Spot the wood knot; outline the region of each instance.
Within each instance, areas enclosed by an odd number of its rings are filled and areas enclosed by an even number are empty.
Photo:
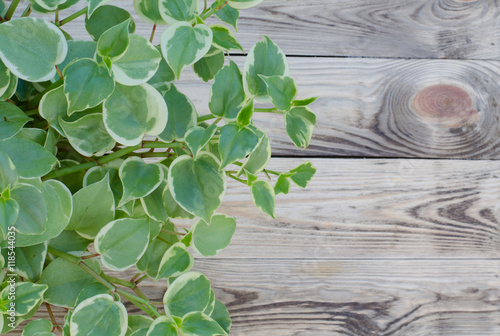
[[[475,124],[478,119],[478,111],[472,107],[472,101],[470,96],[464,89],[451,85],[433,85],[422,90],[416,94],[412,101],[412,109],[423,119],[430,122],[437,123],[445,127],[452,128],[459,128],[468,124]]]

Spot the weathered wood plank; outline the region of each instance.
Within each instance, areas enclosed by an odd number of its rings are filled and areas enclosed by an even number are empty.
[[[241,12],[237,37],[241,40],[243,46],[247,51],[263,35],[268,35],[278,43],[288,55],[358,56],[420,58],[487,59],[500,59],[499,25],[500,5],[499,0],[470,1],[430,0],[311,0],[306,2],[297,0],[266,0],[258,6]],[[80,29],[78,25],[70,24],[65,28],[73,37],[89,39],[85,31]],[[149,36],[152,26],[145,24],[135,16],[138,34]],[[114,1],[112,4],[124,7],[133,12],[132,1]],[[159,42],[159,33],[154,41]]]
[[[219,257],[290,258],[440,258],[486,257],[500,258],[500,161],[420,160],[404,160],[312,159],[313,164],[318,168],[317,174],[305,190],[295,187],[289,195],[279,195],[276,204],[276,221],[255,209],[247,186],[230,180],[221,211],[237,217],[238,223],[236,233],[231,244]],[[269,169],[284,171],[298,165],[303,160],[274,158]]]
[[[363,336],[418,336],[424,335],[455,336],[492,336],[500,333],[500,260],[355,260],[343,259],[329,260],[307,259],[302,260],[214,259],[196,260],[196,270],[203,272],[211,279],[217,297],[228,306],[233,320],[232,336],[277,335],[308,335],[323,336],[340,335]],[[161,302],[166,286],[164,280],[155,284],[151,281],[146,281],[140,285],[147,296]],[[36,318],[47,318],[46,309],[42,307]],[[128,304],[129,313],[141,314],[139,310]],[[56,310],[57,321],[63,321],[63,311]],[[12,335],[21,335],[19,331]]]
[[[500,63],[495,61],[417,60],[346,59],[330,58],[290,58],[290,74],[296,78],[299,88],[299,98],[315,96],[321,96],[312,107],[319,117],[309,149],[302,151],[295,148],[286,134],[282,115],[257,113],[255,119],[257,125],[267,129],[272,139],[276,155],[299,156],[421,157],[426,158],[453,158],[500,159],[500,109],[498,101],[500,94]],[[200,114],[208,113],[209,85],[200,81],[193,72],[186,71],[181,78],[179,88],[193,99]],[[241,65],[244,61],[241,56],[232,58]]]

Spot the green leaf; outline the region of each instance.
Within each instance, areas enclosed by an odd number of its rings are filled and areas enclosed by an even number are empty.
[[[195,107],[191,100],[185,95],[178,91],[176,87],[173,84],[163,97],[168,109],[168,120],[165,129],[158,136],[159,139],[165,142],[184,141],[185,133],[197,124],[197,117],[198,115]]]
[[[169,277],[176,277],[190,270],[194,263],[194,259],[191,253],[186,250],[186,246],[180,242],[171,246],[165,253],[160,261],[158,273],[156,277],[156,280]]]
[[[37,18],[21,18],[9,21],[0,25],[0,56],[3,62],[9,69],[14,74],[18,77],[31,82],[41,82],[49,80],[55,76],[56,72],[55,65],[59,64],[65,59],[67,51],[67,44],[63,34],[56,26],[45,20]]]
[[[193,215],[182,208],[173,197],[167,184],[167,188],[164,190],[163,195],[164,204],[168,214],[170,218],[185,219],[190,219],[194,218],[194,215]]]
[[[43,233],[46,229],[47,221],[47,207],[45,199],[41,191],[37,189],[37,188],[27,184],[18,184],[11,192],[11,197],[16,200],[19,206],[19,211],[16,222],[14,223],[14,227],[17,232],[31,235]]]
[[[208,221],[220,205],[224,195],[227,183],[225,174],[219,170],[220,162],[214,155],[207,152],[203,152],[198,155],[196,160],[186,155],[180,156],[174,160],[170,167],[168,178],[169,189],[177,203],[187,211]]]
[[[135,146],[141,142],[145,134],[153,135],[157,135],[161,133],[165,127],[168,119],[168,111],[167,106],[162,96],[150,84],[143,84],[139,86],[128,86],[116,84],[114,92],[106,101],[103,106],[103,111],[104,121],[106,128],[112,137],[118,142],[127,146]]]
[[[259,139],[257,135],[252,130],[247,127],[241,128],[234,124],[226,124],[221,130],[219,145],[219,151],[222,158],[221,169],[235,161],[245,158],[257,146]]]
[[[27,314],[35,307],[44,299],[44,294],[48,289],[46,285],[40,284],[36,284],[29,282],[25,282],[19,283],[19,282],[15,284],[15,316],[23,316]],[[6,286],[2,291],[0,295],[2,301],[6,301],[10,295],[10,286]]]
[[[54,336],[56,335],[52,333],[52,330],[53,326],[51,322],[45,319],[37,319],[39,320],[34,320],[27,324],[23,330],[22,335],[23,336]]]
[[[223,328],[225,332],[229,334],[230,329],[232,324],[230,316],[228,311],[224,305],[220,301],[216,300],[215,301],[215,306],[213,311],[210,316],[213,319]]]
[[[58,236],[54,238],[49,241],[49,246],[50,246],[64,252],[76,252],[74,251],[82,252],[86,250],[89,245],[92,241],[86,239],[82,237],[72,230],[63,230]]]
[[[186,145],[190,150],[195,159],[200,151],[200,150],[204,148],[213,136],[217,130],[217,124],[213,124],[206,128],[206,129],[202,127],[198,126],[193,127],[188,130],[185,135],[185,139]]]
[[[0,150],[6,153],[10,158],[14,164],[20,177],[29,178],[42,176],[46,174],[50,171],[57,161],[57,159],[47,150],[38,144],[31,141],[19,138],[12,138],[0,141]]]
[[[163,193],[167,187],[167,182],[164,178],[158,187],[152,192],[145,197],[141,198],[141,202],[146,213],[150,217],[157,221],[161,222],[165,222],[169,217],[163,200]],[[168,170],[164,170],[164,177],[168,174]]]
[[[234,8],[230,6],[224,6],[214,14],[221,21],[230,25],[237,31],[237,25],[239,17],[239,10]],[[217,2],[214,2],[211,7],[215,7],[217,4]]]
[[[250,101],[244,106],[243,107],[238,114],[237,118],[237,122],[238,126],[243,127],[247,126],[251,124],[254,111],[254,100],[250,98]]]
[[[178,277],[168,288],[163,299],[165,312],[170,315],[181,317],[191,312],[202,312],[210,302],[210,297],[211,293],[210,282],[204,275],[198,272],[188,272]]]
[[[261,3],[264,0],[228,0],[228,5],[233,8],[238,9],[246,9],[257,5]]]
[[[124,336],[127,330],[127,312],[125,307],[121,302],[117,301],[109,294],[100,294],[85,300],[78,305],[73,312],[70,322],[70,332],[72,336],[106,336],[115,335]]]
[[[240,175],[245,171],[255,175],[263,171],[266,166],[270,160],[271,156],[271,145],[269,137],[265,134],[260,137],[258,144],[252,152],[251,152],[247,159],[243,164],[238,173]]]
[[[192,229],[193,233],[193,248],[200,254],[204,256],[215,256],[220,251],[228,246],[235,231],[236,227],[236,220],[234,217],[230,217],[223,214],[215,214],[211,219],[210,226],[203,220],[198,220]]]
[[[212,31],[213,35],[213,44],[217,47],[223,50],[237,50],[244,51],[241,45],[240,45],[233,32],[231,31],[225,26],[221,24],[214,24],[209,26]]]
[[[107,224],[114,219],[114,198],[109,183],[109,176],[107,176],[99,182],[95,183],[83,188],[73,196],[73,201],[74,207],[72,216],[67,229],[73,229],[84,238],[90,239],[94,238],[101,229]]]
[[[0,193],[8,187],[13,188],[17,184],[18,180],[18,174],[14,164],[6,153],[0,150]]]
[[[260,180],[253,183],[251,189],[251,193],[254,204],[263,212],[267,214],[273,218],[275,218],[274,214],[275,206],[275,193],[272,187],[268,181]]]
[[[123,195],[120,204],[122,205],[131,200],[147,196],[155,190],[161,183],[164,177],[164,170],[157,164],[146,164],[141,158],[135,157],[129,157],[122,165],[119,170],[119,175],[123,185]]]
[[[310,97],[312,98],[308,98],[300,100],[295,100],[292,102],[294,106],[306,106],[311,104],[316,101],[319,97]]]
[[[158,274],[160,263],[163,257],[166,252],[171,246],[179,241],[179,239],[177,235],[168,234],[164,232],[159,232],[158,237],[162,239],[154,239],[149,245],[146,251],[141,258],[137,263],[137,269],[142,272],[146,272],[151,278],[156,278]],[[162,227],[164,230],[175,231],[175,225],[171,221],[167,221]]]
[[[93,282],[82,289],[78,296],[75,306],[77,306],[82,302],[87,299],[100,294],[109,294],[110,290],[100,282]]]
[[[126,53],[130,41],[129,36],[129,26],[132,19],[128,19],[110,28],[103,33],[99,38],[97,45],[97,50],[98,54],[102,57],[107,57],[113,60],[118,59]]]
[[[134,332],[140,329],[144,328],[148,329],[154,321],[151,317],[143,315],[129,315],[128,318],[128,327]]]
[[[49,303],[55,305],[68,308],[73,308],[79,294],[84,287],[93,282],[95,282],[95,278],[77,265],[61,258],[57,258],[48,265],[44,270],[38,283],[48,285],[48,288],[44,295],[44,300]],[[86,260],[85,263],[98,273],[100,273],[100,267],[98,262],[94,260]]]
[[[225,58],[223,52],[219,52],[215,54],[210,56],[206,56],[202,58],[193,64],[193,70],[203,81],[207,82],[213,78],[224,65]]]
[[[316,169],[311,162],[306,162],[291,170],[289,172],[294,174],[291,176],[291,180],[298,186],[302,188],[305,188],[316,172]]]
[[[12,199],[6,199],[0,196],[0,231],[1,235],[0,236],[1,240],[6,239],[9,228],[13,226],[17,219],[19,214],[19,205],[17,201]]]
[[[286,129],[287,133],[292,141],[297,147],[301,147],[305,148],[309,146],[309,143],[311,139],[313,130],[316,123],[316,116],[312,110],[307,107],[295,107],[288,111],[285,115],[285,121]]]
[[[223,118],[228,121],[232,121],[236,120],[238,114],[245,104],[246,99],[241,74],[237,65],[232,60],[228,65],[224,67],[215,75],[210,94],[209,107],[212,114],[220,118]]]
[[[60,133],[58,134],[64,135],[64,131],[62,129],[59,124],[59,116],[64,116],[67,114],[68,106],[66,95],[65,95],[63,86],[59,86],[58,88],[48,91],[42,98],[40,102],[39,109],[40,116],[46,120],[49,124],[52,127]]]
[[[16,91],[18,84],[18,79],[11,71],[10,73],[9,86],[6,88],[4,93],[0,96],[0,100],[6,100],[11,98],[16,92]]]
[[[16,247],[15,250],[16,261],[15,264],[15,272],[19,275],[28,280],[32,282],[38,281],[41,275],[47,252],[47,241],[39,244],[27,247]]]
[[[193,27],[187,22],[177,22],[168,27],[161,35],[161,43],[162,53],[178,79],[183,68],[196,62],[204,56],[208,51],[212,43],[212,32],[209,27],[203,24],[199,24]],[[178,0],[172,1],[161,0],[161,3],[174,3]],[[191,0],[195,2],[199,4],[198,0]]]
[[[145,22],[150,24],[159,25],[165,25],[167,24],[163,19],[160,13],[159,0],[134,0],[133,4],[136,12],[139,17]]]
[[[11,72],[10,71],[3,63],[0,58],[0,97],[6,92],[9,87],[10,80],[10,76]]]
[[[135,29],[135,24],[130,13],[126,10],[122,8],[110,5],[103,5],[95,10],[91,17],[85,17],[85,27],[87,31],[94,41],[98,41],[101,35],[109,29],[121,23],[130,19],[129,27],[129,33],[134,33]]]
[[[147,336],[178,336],[177,326],[174,320],[169,316],[161,316],[156,319],[150,326],[148,331]]]
[[[271,102],[271,98],[268,93],[266,84],[259,75],[268,76],[280,75],[281,76],[288,76],[289,70],[285,54],[283,52],[273,41],[264,35],[264,39],[256,43],[250,51],[246,59],[243,74],[243,81],[245,92],[249,97],[253,97],[262,102]]]
[[[293,78],[286,76],[266,76],[260,75],[259,77],[263,79],[267,86],[267,90],[271,98],[273,103],[278,110],[286,111],[292,107],[292,102],[296,96],[297,92],[297,87],[295,82]]]
[[[159,0],[159,12],[162,18],[166,23],[170,24],[174,24],[178,21],[191,21],[195,19],[200,10],[200,2],[196,0]]]
[[[136,34],[130,34],[130,43],[127,50],[123,56],[118,59],[113,61],[111,67],[115,80],[121,84],[132,86],[145,83],[151,79],[155,74],[159,66],[162,57],[160,53],[153,44],[146,39]]]
[[[288,194],[289,192],[290,186],[290,182],[288,179],[288,174],[280,174],[277,180],[274,188],[275,194],[276,195],[281,194],[279,193]]]
[[[41,7],[45,10],[50,11],[54,11],[58,8],[59,0],[34,0],[33,2],[35,3]]]
[[[86,0],[88,5],[88,9],[87,14],[88,12],[88,17],[91,17],[98,7],[99,7],[112,0]]]
[[[55,180],[48,180],[43,183],[41,190],[47,205],[47,223],[46,230],[40,235],[28,235],[17,233],[16,236],[16,246],[28,246],[42,243],[47,240],[57,237],[66,227],[70,220],[73,209],[72,197],[70,192],[64,184]]]
[[[110,96],[114,89],[114,81],[109,71],[106,66],[97,64],[94,60],[83,58],[75,61],[67,66],[64,71],[65,80],[64,83],[64,91],[66,95],[68,103],[68,116],[77,111],[82,111],[89,108],[95,107]]]
[[[80,154],[87,157],[100,156],[113,149],[116,143],[106,130],[103,120],[102,114],[97,113],[86,115],[79,119],[73,122],[66,122],[59,116],[59,123],[72,147]]]
[[[161,95],[163,95],[167,92],[171,85],[175,80],[175,75],[163,56],[162,57],[159,66],[156,72],[152,78],[147,82],[160,92]],[[160,46],[156,46],[157,50],[161,53],[161,49]]]
[[[0,140],[6,139],[11,137],[17,134],[28,121],[32,120],[19,108],[15,105],[10,103],[4,102],[0,102]]]
[[[95,239],[95,246],[96,250],[101,256],[101,261],[104,266],[111,270],[120,271],[126,270],[136,264],[146,250],[149,240],[149,224],[148,220],[142,219],[133,219],[126,218],[113,221],[102,228]]]
[[[183,336],[206,336],[227,335],[224,329],[214,320],[210,317],[201,312],[191,312],[183,317],[181,328],[181,332]]]

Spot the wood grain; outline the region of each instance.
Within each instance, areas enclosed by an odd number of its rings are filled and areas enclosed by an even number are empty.
[[[218,256],[222,258],[351,258],[500,258],[500,161],[434,160],[409,160],[311,159],[318,172],[305,190],[293,186],[290,195],[278,195],[276,205],[276,221],[254,208],[247,186],[231,180],[220,211],[237,217],[237,229],[231,245]],[[305,160],[274,158],[269,169],[285,171],[298,165]]]
[[[241,12],[237,36],[246,51],[264,35],[268,35],[279,44],[287,55],[358,56],[401,58],[441,58],[464,59],[500,59],[500,20],[500,4],[498,0],[324,0],[310,0],[306,2],[298,0],[267,0],[255,7]],[[88,36],[80,24],[71,23],[64,28],[76,39],[88,39]],[[137,26],[136,32],[144,36],[149,36],[152,27],[134,16]],[[113,5],[122,6],[135,14],[131,1],[113,1]],[[160,30],[154,42],[159,43]]]
[[[311,259],[295,260],[273,259],[200,259],[195,262],[195,268],[208,276],[216,293],[216,297],[228,306],[233,320],[232,336],[290,335],[315,336],[347,335],[354,336],[445,336],[492,336],[500,333],[500,311],[498,307],[500,300],[500,260],[355,260],[343,259],[325,260]],[[156,283],[146,281],[140,285],[148,297],[161,302],[166,287],[164,281]],[[127,303],[128,313],[135,314],[142,313],[136,308]],[[42,307],[35,318],[47,318],[46,310]],[[64,312],[56,309],[57,320],[62,321]],[[21,335],[19,330],[12,335]]]
[[[500,109],[497,97],[500,97],[500,63],[491,61],[350,59],[320,58],[293,58],[289,60],[291,74],[298,82],[299,98],[321,96],[312,106],[319,119],[309,148],[303,151],[295,148],[286,134],[282,115],[257,113],[255,119],[256,124],[266,129],[271,137],[275,155],[298,156],[398,157],[500,159]],[[192,71],[185,71],[177,87],[193,100],[200,114],[208,113],[208,99],[211,85],[201,82]],[[240,57],[233,57],[241,66],[245,61]]]

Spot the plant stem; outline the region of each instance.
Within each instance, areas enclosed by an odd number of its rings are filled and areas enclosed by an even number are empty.
[[[151,305],[148,300],[129,293],[117,288],[111,283],[102,276],[96,272],[86,264],[82,259],[65,252],[61,251],[49,246],[48,248],[48,252],[58,257],[60,257],[77,265],[83,269],[91,275],[110,290],[110,291],[115,292],[122,296],[143,310],[153,317],[159,317],[160,315],[156,309],[156,308]],[[144,310],[144,308],[145,307],[148,309]]]
[[[20,0],[13,0],[10,5],[6,13],[5,18],[4,16],[5,21],[7,21],[11,19],[16,9],[20,2]]]
[[[22,17],[26,17],[30,15],[31,13],[31,6],[33,5],[29,4],[24,11],[21,16]]]
[[[284,112],[283,111],[279,111],[275,108],[256,108],[255,107],[254,112],[272,113],[280,114],[284,114]]]
[[[55,68],[60,79],[63,79],[64,77],[61,71],[57,65],[56,64]]]
[[[66,168],[54,171],[44,176],[43,180],[46,180],[59,177],[77,172],[89,169],[96,166],[105,164],[137,150],[143,148],[166,148],[181,147],[184,145],[181,143],[168,143],[145,141],[142,146],[138,145],[130,147],[126,147],[92,162],[85,163],[80,165]]]
[[[58,6],[55,12],[55,24],[58,25],[59,25],[59,20],[60,22],[59,17],[59,8]]]
[[[145,273],[142,277],[135,281],[136,284],[139,284],[140,283],[147,278],[147,276]]]
[[[216,118],[216,116],[209,114],[207,115],[203,115],[205,116],[198,117],[197,121],[198,123],[201,122],[212,119]]]
[[[225,0],[219,0],[216,5],[211,8],[210,9],[209,11],[204,14],[201,15],[201,19],[204,20],[205,20],[215,13],[216,12],[224,7],[226,3]]]
[[[154,238],[158,240],[159,240],[171,246],[173,245],[172,243],[164,239],[159,236],[158,236]]]
[[[155,24],[154,23],[150,37],[150,42],[153,43],[154,36],[156,31],[157,25]]]
[[[106,277],[109,282],[133,289],[136,285],[136,284],[137,283],[124,280],[110,276],[106,276]]]
[[[85,7],[71,15],[64,19],[59,22],[59,26],[61,26],[72,21],[77,18],[86,13],[87,13],[88,9],[88,7]]]
[[[235,176],[229,172],[226,172],[226,175],[233,179],[246,185],[248,185],[248,182]]]
[[[45,305],[46,307],[51,320],[53,327],[58,330],[62,333],[63,331],[62,329],[57,322],[51,308],[51,306],[49,303],[45,302]]]

